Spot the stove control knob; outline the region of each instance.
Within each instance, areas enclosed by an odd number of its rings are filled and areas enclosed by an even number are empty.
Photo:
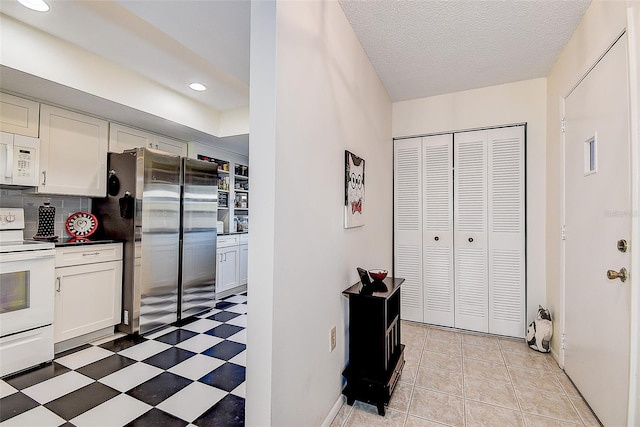
[[[6,217],[6,221],[9,222],[14,222],[16,218],[15,215],[11,214],[8,214]]]

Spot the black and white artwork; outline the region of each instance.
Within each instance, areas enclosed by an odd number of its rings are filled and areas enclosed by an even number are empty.
[[[345,188],[344,227],[347,228],[359,227],[364,225],[365,178],[365,161],[360,157],[346,150],[345,151]]]

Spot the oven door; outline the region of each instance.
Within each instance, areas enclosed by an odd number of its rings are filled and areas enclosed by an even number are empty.
[[[52,324],[54,307],[54,260],[55,250],[35,250],[18,252],[0,253],[0,337]]]

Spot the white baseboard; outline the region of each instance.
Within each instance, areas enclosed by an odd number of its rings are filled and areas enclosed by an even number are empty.
[[[328,414],[321,426],[322,427],[329,427],[338,413],[345,401],[345,397],[341,394],[340,395]]]
[[[560,368],[564,370],[564,366],[563,365],[560,361],[560,356],[552,347],[551,352],[551,354],[554,359]]]

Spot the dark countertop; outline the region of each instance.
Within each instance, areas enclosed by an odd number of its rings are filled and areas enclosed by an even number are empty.
[[[75,239],[70,237],[64,237],[52,242],[57,247],[84,246],[83,245],[107,244],[112,243],[122,243],[122,240],[104,238],[95,240],[80,238]]]
[[[219,233],[216,235],[221,236],[236,235],[247,234],[250,232],[246,231],[242,231],[240,232],[231,232]]]

